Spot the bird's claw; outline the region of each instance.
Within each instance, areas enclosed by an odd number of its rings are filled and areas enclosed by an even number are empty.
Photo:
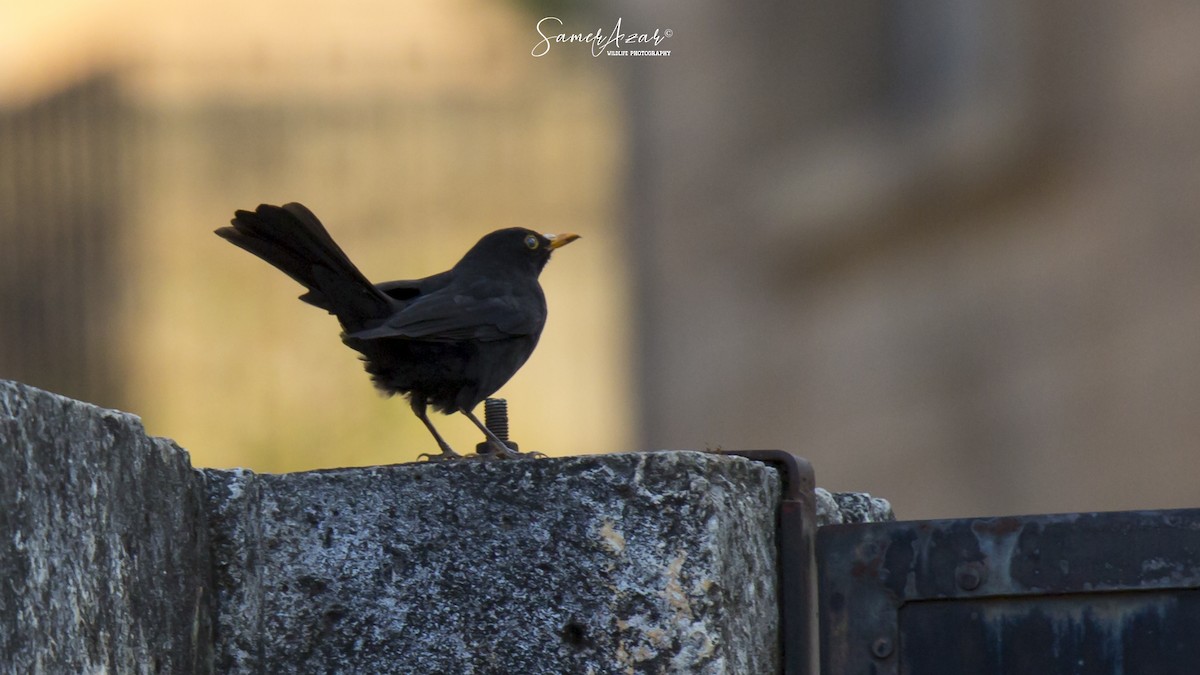
[[[417,456],[417,460],[419,461],[423,459],[428,462],[435,462],[448,461],[462,459],[463,456],[449,449],[444,449],[440,452],[435,454],[433,453],[423,453]]]

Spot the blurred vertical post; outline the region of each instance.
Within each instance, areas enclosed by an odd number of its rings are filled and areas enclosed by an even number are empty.
[[[128,151],[123,116],[126,111],[112,74],[100,72],[40,100],[0,106],[0,377],[17,380],[111,407],[125,404],[117,319],[122,286],[119,244],[125,233],[121,215],[127,197],[123,157]]]

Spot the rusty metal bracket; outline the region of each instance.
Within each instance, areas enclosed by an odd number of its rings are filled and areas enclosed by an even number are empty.
[[[781,661],[784,675],[812,675],[816,664],[815,584],[813,556],[816,529],[815,508],[815,482],[813,468],[807,460],[784,450],[730,450],[722,454],[738,456],[771,465],[782,473],[783,489],[778,513],[776,539],[778,550],[779,577]]]

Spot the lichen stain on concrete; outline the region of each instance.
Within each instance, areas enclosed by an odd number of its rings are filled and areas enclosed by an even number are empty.
[[[624,552],[626,545],[625,536],[615,528],[614,522],[610,519],[606,518],[601,526],[599,530],[599,535],[608,549],[612,551],[615,555],[620,555]]]
[[[681,623],[685,621],[692,622],[694,618],[691,605],[681,583],[681,573],[688,554],[685,550],[680,550],[677,556],[669,564],[666,571],[666,585],[663,593],[663,597],[674,612],[676,621]]]
[[[618,646],[616,654],[616,661],[622,668],[623,672],[629,675],[633,675],[636,671],[637,663],[642,660],[630,654],[626,647],[626,640],[622,639],[618,641]]]
[[[670,660],[671,668],[685,667],[710,660],[717,652],[718,646],[703,621],[697,621],[689,595],[684,589],[685,566],[688,559],[688,552],[681,548],[662,569],[663,579],[658,595],[669,612],[667,625],[658,624],[645,615],[637,615],[616,620],[615,625],[620,635],[615,656],[623,671],[629,673],[639,672],[643,665],[673,651],[677,652]],[[689,585],[693,588],[706,590],[713,585],[711,580],[700,580]],[[603,536],[612,524],[606,521],[600,532],[607,543],[612,537]]]
[[[618,661],[627,673],[637,672],[638,664],[657,658],[662,650],[669,649],[672,645],[672,635],[661,627],[648,625],[646,617],[638,615],[629,620],[619,619],[615,623],[620,632],[630,634],[619,639],[616,655]]]

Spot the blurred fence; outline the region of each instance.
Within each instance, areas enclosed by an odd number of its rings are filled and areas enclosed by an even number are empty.
[[[123,160],[130,147],[123,125],[124,108],[113,78],[101,75],[27,106],[0,110],[0,378],[15,379],[106,405],[119,405],[124,395],[117,354],[113,343],[118,337],[114,320],[120,287],[119,266],[114,250],[121,233],[125,170]]]

